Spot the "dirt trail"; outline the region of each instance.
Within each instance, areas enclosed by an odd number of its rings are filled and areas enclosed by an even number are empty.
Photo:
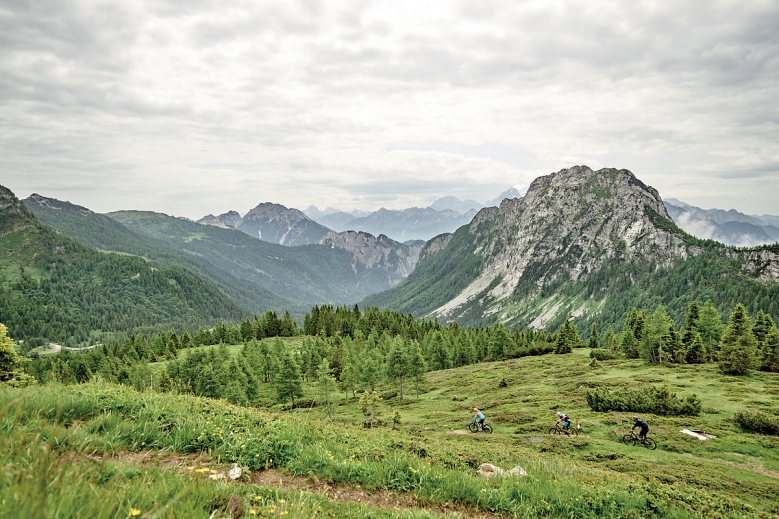
[[[373,491],[341,484],[332,484],[313,477],[292,476],[275,469],[270,469],[250,473],[249,483],[262,486],[322,494],[329,499],[362,504],[391,511],[420,510],[455,518],[484,519],[498,519],[496,515],[455,504],[441,504],[422,501],[412,494],[382,490]],[[167,451],[139,451],[137,452],[120,452],[113,455],[98,456],[94,455],[86,457],[95,461],[108,461],[138,466],[152,466],[168,468],[191,477],[207,477],[208,473],[201,474],[192,469],[204,468],[213,469],[224,474],[231,468],[233,464],[217,464],[206,455],[200,454],[185,455]],[[64,455],[76,460],[79,456],[74,453]]]

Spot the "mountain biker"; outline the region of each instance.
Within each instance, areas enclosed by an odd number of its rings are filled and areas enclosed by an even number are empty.
[[[635,429],[636,427],[640,427],[639,436],[639,440],[644,441],[648,432],[649,428],[648,422],[639,418],[635,416],[633,418],[634,425],[631,431]]]
[[[570,419],[566,414],[559,412],[557,412],[558,419],[555,423],[555,425],[562,423],[562,427],[564,431],[570,429],[570,425],[571,423]]]
[[[478,421],[480,430],[483,430],[484,426],[485,416],[478,408],[473,408],[474,415],[473,420],[474,422]]]

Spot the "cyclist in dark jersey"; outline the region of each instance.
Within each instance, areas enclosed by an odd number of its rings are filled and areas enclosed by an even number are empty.
[[[649,429],[649,426],[647,421],[637,418],[639,417],[633,416],[634,425],[631,430],[635,430],[635,428],[640,427],[639,435],[639,439],[643,440],[645,439]]]

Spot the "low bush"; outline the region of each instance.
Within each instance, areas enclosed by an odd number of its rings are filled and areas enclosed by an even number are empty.
[[[604,389],[596,389],[585,392],[585,397],[590,408],[594,411],[602,412],[611,411],[646,413],[667,416],[696,416],[700,414],[702,406],[700,399],[694,393],[683,398],[679,398],[666,386],[658,387],[645,387],[637,389],[630,389],[615,391]]]
[[[763,434],[779,436],[779,418],[760,411],[741,411],[735,415],[734,420],[739,426],[747,430]]]
[[[610,360],[619,358],[621,356],[617,353],[609,349],[599,348],[597,349],[592,349],[590,353],[590,357],[599,361]]]

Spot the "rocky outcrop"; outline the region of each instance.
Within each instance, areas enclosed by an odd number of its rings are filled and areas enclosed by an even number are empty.
[[[251,236],[269,242],[292,246],[318,243],[331,230],[313,221],[299,210],[272,203],[261,203],[244,216],[238,225],[237,229]]]
[[[419,255],[419,259],[420,261],[428,258],[436,254],[445,248],[451,240],[453,235],[451,233],[447,233],[436,236],[427,242],[422,249]]]
[[[235,211],[229,211],[229,212],[216,216],[209,214],[196,222],[203,225],[210,225],[222,228],[237,228],[241,221],[241,218],[239,213]]]
[[[341,233],[330,232],[318,242],[329,247],[344,249],[352,254],[352,270],[380,268],[386,269],[393,279],[393,285],[410,274],[416,265],[422,247],[420,243],[409,246],[391,239],[384,235],[374,236],[365,232],[348,231]]]
[[[658,266],[670,266],[675,259],[687,257],[690,253],[679,231],[672,222],[657,191],[643,183],[627,170],[606,169],[594,171],[585,166],[578,166],[535,179],[524,198],[505,199],[498,208],[483,208],[472,220],[469,230],[481,246],[476,250],[486,259],[480,275],[453,299],[437,309],[433,314],[444,319],[456,315],[458,308],[485,294],[494,302],[511,296],[521,280],[539,287],[558,281],[578,281],[596,271],[607,261],[651,258]]]

